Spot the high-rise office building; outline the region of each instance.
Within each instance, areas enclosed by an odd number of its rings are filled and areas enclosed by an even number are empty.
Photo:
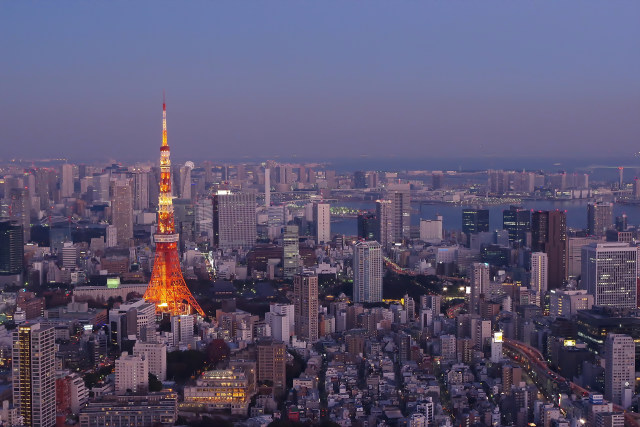
[[[330,205],[327,203],[315,203],[313,209],[313,220],[316,234],[315,232],[316,239],[318,244],[323,244],[331,241]]]
[[[298,227],[293,225],[285,226],[283,237],[283,274],[285,278],[293,278],[298,271],[300,266],[299,239]]]
[[[521,208],[517,206],[511,206],[509,210],[503,210],[503,229],[508,231],[510,244],[517,247],[525,245],[527,234],[531,229],[531,215],[530,211]]]
[[[213,198],[214,243],[221,249],[248,249],[254,246],[257,238],[256,217],[256,209],[257,205],[255,193],[232,193],[221,190]]]
[[[581,267],[582,247],[598,241],[596,237],[567,237],[567,275],[569,279],[576,279],[581,273]]]
[[[548,289],[548,257],[546,253],[542,252],[533,252],[531,255],[531,275],[530,288],[536,292],[542,301],[544,295]]]
[[[62,196],[64,198],[73,196],[74,190],[73,165],[69,164],[63,164],[62,167],[61,198]]]
[[[35,177],[35,193],[37,197],[39,197],[40,203],[39,210],[45,210],[49,209],[50,196],[49,175],[49,170],[44,168],[40,168],[36,170]]]
[[[55,425],[56,409],[55,366],[55,331],[53,327],[44,327],[37,323],[33,324],[27,323],[18,326],[13,333],[12,366],[13,390],[13,402],[23,420],[23,425],[31,427],[51,427]]]
[[[140,170],[134,172],[133,176],[134,196],[134,210],[147,210],[150,208],[149,177],[149,172]]]
[[[462,216],[462,232],[467,236],[467,247],[470,242],[470,235],[476,233],[489,231],[489,210],[485,209],[463,209]]]
[[[204,198],[198,200],[195,204],[195,231],[197,236],[207,236],[209,243],[213,243],[213,206],[211,198]]]
[[[286,347],[284,343],[277,341],[264,339],[258,342],[257,347],[258,352],[257,375],[257,380],[262,381],[269,380],[273,385],[275,396],[280,396],[284,391],[286,387]]]
[[[191,172],[194,167],[193,162],[189,161],[185,163],[185,165],[180,168],[179,179],[180,182],[179,193],[180,198],[185,199],[192,199],[192,191],[191,189],[192,185]]]
[[[24,188],[12,188],[9,192],[9,208],[10,218],[14,219],[23,226],[24,242],[30,242],[31,216],[31,198],[29,197],[28,190]]]
[[[148,391],[149,364],[143,353],[137,356],[127,354],[129,352],[123,352],[121,356],[115,361],[115,393],[119,395],[130,393],[142,393]]]
[[[19,283],[22,276],[24,249],[22,226],[10,220],[0,220],[0,282],[14,282]]]
[[[318,340],[318,276],[307,272],[294,275],[294,298],[295,322],[296,335],[300,338],[313,343]]]
[[[613,224],[613,204],[608,202],[600,202],[589,203],[587,207],[587,228],[588,234],[595,236],[603,236],[607,230],[611,228]]]
[[[192,199],[173,199],[174,215],[174,223],[176,232],[179,236],[180,247],[183,251],[186,242],[193,242],[194,240],[196,224],[195,211],[195,207],[191,200]]]
[[[128,247],[133,236],[133,215],[132,184],[130,179],[117,179],[112,182],[111,194],[112,194],[111,204],[112,210],[112,223],[116,226],[117,232],[117,246]]]
[[[391,184],[387,187],[388,191],[387,197],[392,203],[392,221],[393,243],[400,243],[406,240],[410,239],[410,222],[411,216],[410,193],[410,184]]]
[[[605,343],[604,358],[605,356],[605,398],[615,404],[620,405],[626,408],[630,405],[635,388],[635,344],[632,337],[624,334],[608,334]]]
[[[383,283],[383,258],[381,245],[375,241],[365,241],[357,243],[354,249],[354,258],[353,267],[354,271],[353,296],[355,302],[377,302],[382,301],[383,291],[382,287]]]
[[[593,243],[582,248],[582,288],[587,290],[589,294],[594,295],[594,305],[624,308],[637,308],[637,248],[626,243],[608,242],[606,243]]]
[[[471,267],[469,276],[471,292],[470,291],[469,312],[473,314],[480,314],[480,296],[486,293],[490,285],[490,266],[486,263],[473,263]]]
[[[531,230],[532,238],[531,248],[533,252],[545,252],[548,257],[548,289],[554,289],[562,287],[567,276],[567,247],[566,216],[565,212],[556,210],[557,211],[537,211],[532,214]]]
[[[378,240],[379,228],[379,223],[377,217],[375,214],[376,213],[368,212],[358,214],[357,222],[358,230],[358,238],[365,240]]]
[[[393,208],[391,200],[376,200],[376,216],[378,219],[378,225],[379,229],[378,233],[379,243],[385,248],[394,243],[393,218]]]

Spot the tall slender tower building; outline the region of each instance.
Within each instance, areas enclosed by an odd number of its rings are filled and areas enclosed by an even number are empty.
[[[312,343],[318,341],[318,276],[310,273],[302,273],[294,275],[294,303],[295,325],[296,332],[299,337],[307,340]]]
[[[543,252],[535,252],[531,254],[531,277],[530,288],[538,293],[541,301],[544,301],[544,295],[548,289],[548,255]]]
[[[490,269],[488,264],[484,263],[473,263],[470,272],[470,284],[471,290],[469,304],[469,312],[473,314],[480,314],[480,296],[484,294],[489,289],[490,283]]]
[[[154,303],[158,312],[165,312],[173,315],[188,314],[193,309],[204,316],[203,311],[187,287],[182,274],[177,245],[180,237],[175,231],[173,206],[172,199],[170,149],[167,141],[166,118],[166,104],[163,100],[163,126],[160,165],[161,173],[159,185],[158,218],[158,224],[154,240],[156,244],[156,252],[151,280],[144,296],[145,300]]]
[[[117,246],[128,247],[133,236],[133,212],[132,181],[129,179],[118,179],[111,182],[111,190],[112,198],[111,202],[112,210],[112,224],[116,226],[117,234]]]
[[[353,267],[354,271],[353,292],[353,297],[355,302],[378,302],[382,301],[383,293],[383,285],[384,263],[382,251],[380,244],[375,241],[366,241],[357,243],[354,249],[354,256]]]
[[[13,402],[23,420],[23,425],[31,427],[54,427],[56,423],[55,353],[55,332],[53,327],[42,327],[39,323],[31,324],[27,323],[19,326],[13,333],[12,366],[13,388]]]

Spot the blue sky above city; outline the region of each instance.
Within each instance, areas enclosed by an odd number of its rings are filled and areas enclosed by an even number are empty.
[[[279,158],[324,159],[368,156],[374,158],[531,157],[564,158],[632,157],[640,148],[640,2],[568,1],[554,2],[455,1],[355,2],[3,2],[0,6],[0,137],[0,158],[67,157],[71,159],[100,158],[155,161],[160,140],[162,90],[167,91],[169,142],[177,158],[206,159]]]

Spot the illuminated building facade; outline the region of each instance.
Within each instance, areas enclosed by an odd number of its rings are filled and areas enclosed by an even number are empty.
[[[582,287],[587,289],[588,293],[594,296],[594,305],[603,306],[609,306],[621,308],[637,308],[637,248],[626,243],[616,243],[596,243],[582,247]]]
[[[293,225],[290,225],[285,227],[283,238],[283,274],[285,278],[292,278],[298,271],[300,264],[299,242],[298,227]]]
[[[163,128],[160,165],[161,175],[159,186],[158,217],[157,231],[153,238],[156,244],[156,252],[151,281],[144,295],[145,300],[154,303],[158,312],[165,312],[174,315],[190,313],[191,309],[204,316],[203,311],[187,287],[182,274],[177,246],[179,239],[179,235],[175,233],[174,216],[172,199],[170,149],[167,141],[166,118],[166,103],[163,102]]]
[[[56,409],[55,366],[55,331],[53,327],[42,327],[39,323],[31,324],[27,323],[19,326],[13,333],[12,369],[13,391],[13,398],[14,406],[18,408],[18,415],[23,418],[23,425],[29,427],[50,427],[55,425]]]
[[[246,415],[251,398],[255,390],[255,366],[246,370],[238,368],[223,370],[216,370],[204,372],[197,381],[195,386],[184,387],[184,400],[186,404],[197,404],[204,405],[207,409],[218,410],[230,410],[232,414],[242,415]]]
[[[353,296],[355,302],[378,302],[382,301],[382,282],[384,273],[382,249],[380,244],[375,241],[360,242],[355,246],[353,267],[354,271]]]

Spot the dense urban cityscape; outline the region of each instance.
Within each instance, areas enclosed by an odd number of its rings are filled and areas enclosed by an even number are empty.
[[[639,178],[626,179],[620,167],[612,181],[591,182],[589,173],[493,170],[467,171],[354,171],[342,174],[323,164],[277,162],[222,164],[209,160],[172,165],[164,104],[160,163],[93,165],[53,160],[39,163],[14,160],[1,167],[0,273],[1,297],[0,355],[3,425],[47,426],[294,425],[299,422],[324,425],[491,426],[616,426],[640,424],[636,378],[640,349],[640,312],[638,305],[638,231],[625,214],[614,215],[614,206],[633,210],[640,201]],[[568,227],[569,211],[524,209],[522,204],[577,203],[586,227]],[[457,211],[460,222],[449,228],[443,215],[422,218],[423,208]]]
[[[640,427],[640,2],[636,0],[482,1],[290,1],[150,0],[96,2],[60,0],[54,2],[0,1],[0,427]]]

